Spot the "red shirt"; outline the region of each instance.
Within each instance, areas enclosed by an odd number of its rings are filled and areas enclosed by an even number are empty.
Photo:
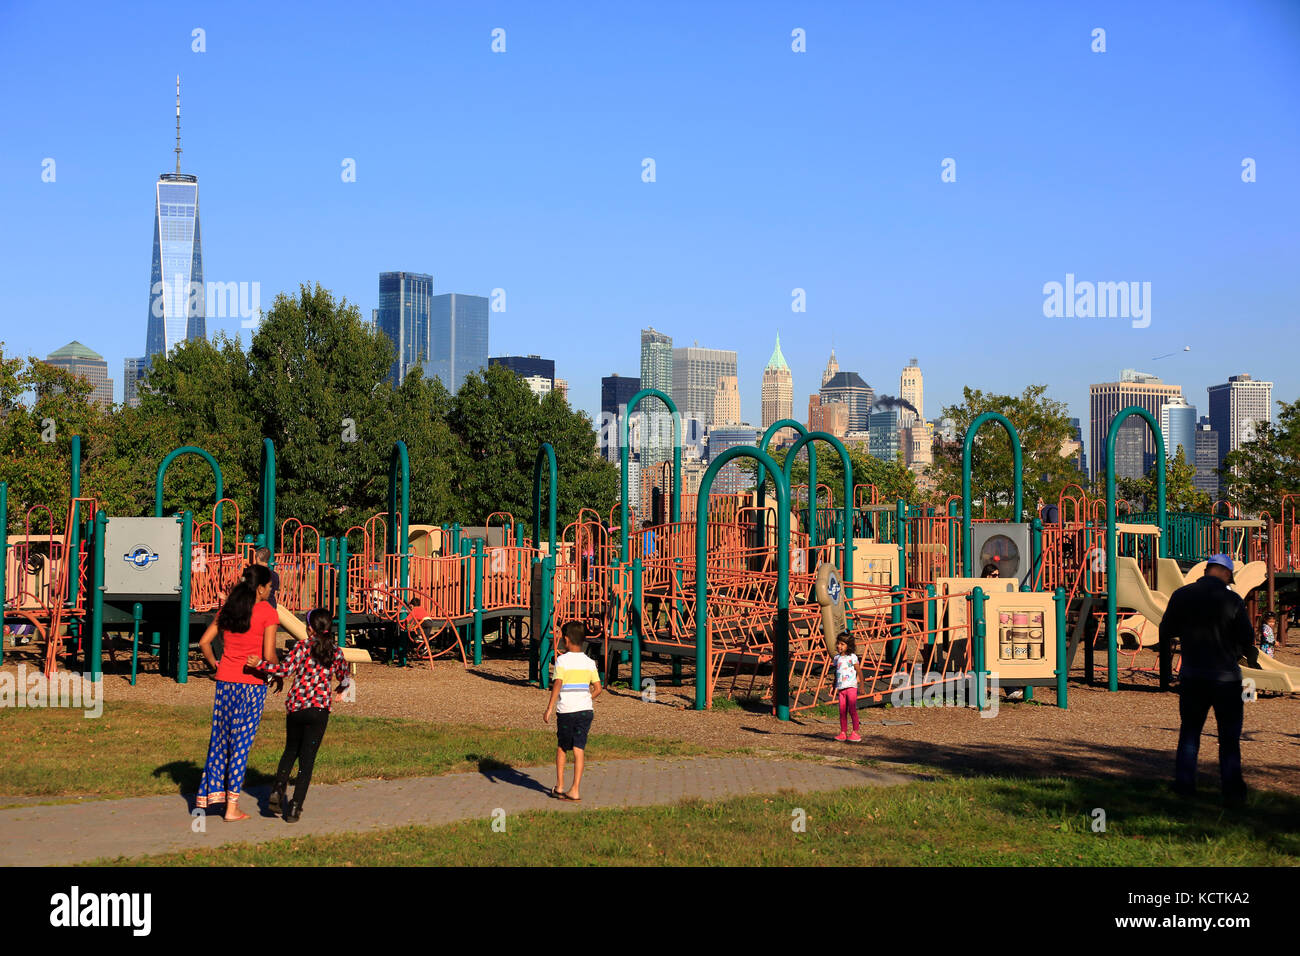
[[[266,601],[259,601],[253,608],[249,630],[242,633],[223,632],[223,654],[214,679],[219,681],[260,684],[265,682],[264,676],[246,666],[246,658],[251,655],[263,658],[263,640],[266,627],[279,624],[278,612]]]

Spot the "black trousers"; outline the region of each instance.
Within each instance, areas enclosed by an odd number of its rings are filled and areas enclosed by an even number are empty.
[[[286,779],[297,761],[299,769],[292,800],[300,805],[304,802],[313,771],[315,758],[325,732],[329,716],[329,710],[321,708],[308,708],[287,713],[286,721],[286,745],[278,766],[278,776]]]
[[[1241,769],[1240,738],[1243,726],[1244,708],[1240,682],[1221,682],[1193,679],[1182,679],[1179,690],[1181,726],[1176,761],[1176,782],[1185,789],[1194,789],[1201,733],[1210,710],[1214,710],[1217,728],[1221,780],[1224,796],[1231,798],[1244,797],[1246,790]]]

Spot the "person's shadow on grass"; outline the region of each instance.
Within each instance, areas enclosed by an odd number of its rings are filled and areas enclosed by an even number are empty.
[[[190,811],[195,810],[194,799],[202,778],[202,767],[191,760],[174,761],[158,767],[151,773],[154,778],[170,778],[177,788],[177,793],[184,798]],[[264,814],[269,813],[266,807],[274,777],[250,767],[246,771],[242,791],[256,799],[259,808]]]

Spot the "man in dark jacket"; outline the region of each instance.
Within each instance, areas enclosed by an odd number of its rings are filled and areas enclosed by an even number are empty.
[[[1175,792],[1186,795],[1194,793],[1200,736],[1210,708],[1214,709],[1218,733],[1221,777],[1225,802],[1236,806],[1244,802],[1246,791],[1241,769],[1240,742],[1244,710],[1240,659],[1244,656],[1253,666],[1257,661],[1252,628],[1243,599],[1228,587],[1233,580],[1233,561],[1227,554],[1210,556],[1204,577],[1179,589],[1171,596],[1159,627],[1162,644],[1178,637],[1182,655],[1179,692],[1181,725],[1176,760]]]

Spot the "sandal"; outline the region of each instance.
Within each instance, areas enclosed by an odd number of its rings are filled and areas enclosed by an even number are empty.
[[[549,797],[555,799],[562,799],[566,795],[557,787],[552,787],[548,794]]]
[[[581,802],[581,797],[576,798],[571,796],[566,792],[560,795],[560,798],[566,801],[571,802]]]

